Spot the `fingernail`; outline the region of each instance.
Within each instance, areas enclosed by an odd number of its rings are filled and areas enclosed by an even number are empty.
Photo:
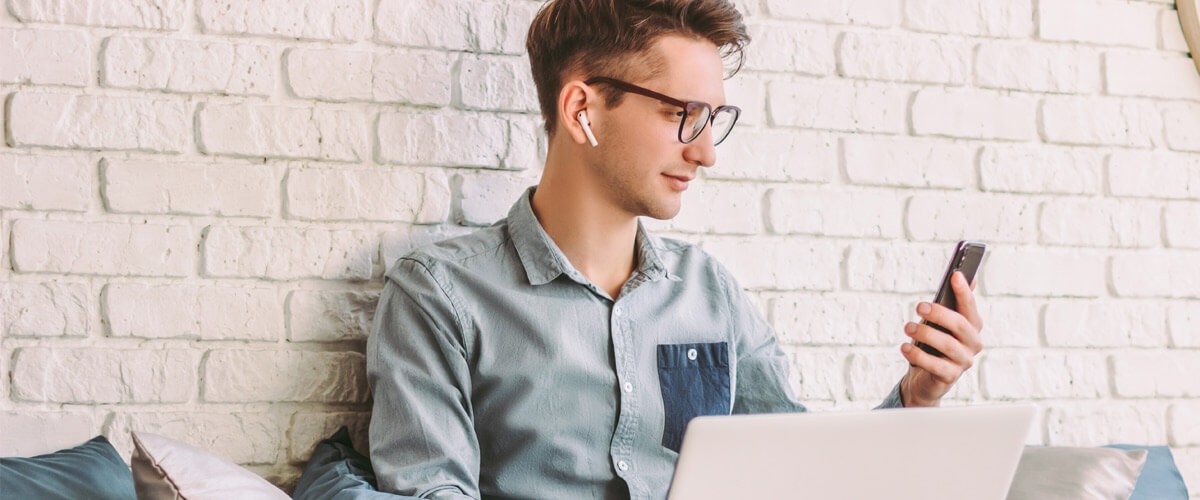
[[[910,322],[905,325],[905,332],[910,335],[915,333],[916,329],[916,325]]]
[[[912,348],[913,348],[911,344],[906,342],[901,345],[901,350],[905,353],[911,352]]]
[[[932,307],[927,303],[922,302],[918,305],[917,310],[918,313],[923,315],[929,313]]]

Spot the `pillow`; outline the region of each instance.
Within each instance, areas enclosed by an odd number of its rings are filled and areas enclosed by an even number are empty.
[[[1145,465],[1138,479],[1130,500],[1188,500],[1188,490],[1171,452],[1167,446],[1110,445],[1106,447],[1127,450],[1147,450],[1148,454]]]
[[[0,492],[4,498],[22,499],[29,498],[74,498],[136,500],[133,481],[128,467],[118,453],[104,436],[98,436],[79,446],[29,458],[0,458]]]
[[[329,438],[321,441],[316,447],[296,486],[293,497],[298,500],[317,499],[358,500],[410,498],[376,491],[376,482],[369,458],[353,448],[348,428],[343,426]]]
[[[191,500],[216,499],[273,499],[284,500],[290,498],[284,492],[252,472],[205,451],[168,438],[148,433],[131,432],[134,445],[132,460],[132,474],[138,500],[174,499],[179,498]]]
[[[1128,500],[1133,490],[1146,459],[1147,452],[1143,450],[1122,450],[1088,447],[1025,447],[1007,497],[1008,500],[1054,500],[1101,499]]]

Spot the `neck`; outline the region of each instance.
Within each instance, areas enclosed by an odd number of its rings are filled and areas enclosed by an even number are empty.
[[[621,209],[598,188],[600,184],[576,160],[563,158],[551,151],[548,155],[543,174],[532,201],[532,208],[540,224],[574,267],[595,284],[605,289],[615,299],[620,288],[635,269],[635,244],[637,228],[637,216]]]

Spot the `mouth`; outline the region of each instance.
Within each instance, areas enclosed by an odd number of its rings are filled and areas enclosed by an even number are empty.
[[[667,178],[668,182],[675,191],[683,191],[687,189],[689,182],[693,180],[695,176],[670,175],[664,173],[663,176]]]

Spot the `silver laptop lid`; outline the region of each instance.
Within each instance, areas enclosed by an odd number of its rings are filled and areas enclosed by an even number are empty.
[[[700,417],[689,422],[668,497],[672,500],[755,498],[870,499],[1005,499],[1036,411],[1032,404],[951,408],[925,408],[813,414],[788,414]]]

